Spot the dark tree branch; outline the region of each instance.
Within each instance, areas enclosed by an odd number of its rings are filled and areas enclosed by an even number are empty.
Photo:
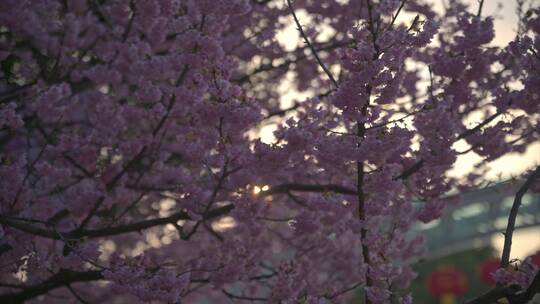
[[[471,135],[482,128],[484,126],[488,124],[503,113],[504,112],[496,112],[496,113],[492,115],[482,122],[471,129],[469,129],[458,135],[457,139],[455,140],[459,140],[467,137]]]
[[[394,25],[396,20],[405,4],[405,2],[408,0],[402,0],[398,9],[394,15],[393,14],[391,22],[386,30],[387,31],[392,29],[393,25]]]
[[[80,236],[75,237],[81,237],[86,236],[90,238],[102,237],[111,235],[115,235],[138,231],[150,228],[152,227],[175,223],[179,220],[189,220],[191,219],[187,212],[179,212],[168,217],[152,219],[121,226],[92,230],[84,230],[80,232]],[[225,215],[234,209],[234,205],[230,204],[209,211],[202,216],[206,220]]]
[[[380,54],[380,48],[377,43],[377,40],[378,32],[375,26],[375,21],[373,17],[373,8],[370,0],[366,0],[366,5],[367,5],[369,21],[368,24],[369,30],[372,36],[372,40],[373,46],[376,52],[373,58],[374,60],[378,58]]]
[[[504,234],[505,238],[503,250],[501,258],[500,268],[505,268],[509,265],[510,253],[511,249],[513,232],[515,228],[515,223],[522,200],[523,197],[532,185],[535,179],[540,177],[540,167],[539,165],[527,179],[517,192],[508,218],[508,222],[506,230]]]
[[[281,117],[286,115],[287,113],[288,112],[296,110],[300,105],[300,103],[299,102],[295,102],[292,106],[287,108],[274,111],[270,112],[264,119],[265,120],[267,120],[273,117]]]
[[[124,174],[128,172],[131,168],[143,158],[145,151],[146,153],[147,147],[145,146],[141,148],[141,149],[134,157],[125,164],[121,171],[114,176],[106,185],[106,187],[107,191],[111,191],[115,187],[117,182],[121,179]]]
[[[406,169],[400,174],[397,176],[393,178],[393,180],[404,179],[406,179],[418,171],[422,168],[425,162],[423,159],[421,159],[418,161],[410,167]]]
[[[287,193],[291,191],[304,192],[332,192],[342,194],[351,195],[355,195],[358,193],[354,190],[343,186],[333,184],[319,185],[300,184],[292,183],[288,183],[270,187],[267,191],[263,191],[258,195],[265,196],[281,193]]]
[[[333,76],[330,71],[322,61],[317,52],[317,51],[313,45],[304,31],[302,26],[294,11],[294,9],[291,0],[287,0],[287,3],[290,11],[297,26],[297,28],[301,35],[305,43],[307,44],[318,63],[329,78],[332,82],[336,89],[337,88],[340,87],[339,86],[337,82]]]
[[[366,130],[369,130],[387,126],[388,125],[393,123],[402,122],[409,117],[413,116],[426,110],[426,107],[422,107],[421,109],[412,111],[410,113],[406,114],[399,118],[398,119],[390,120],[386,122],[378,124],[375,124],[369,127],[366,127]]]
[[[91,219],[95,214],[98,210],[104,201],[106,199],[103,196],[99,198],[98,199],[90,211],[87,215],[83,220],[78,228],[78,230],[80,230],[84,229]]]
[[[484,4],[484,0],[478,0],[478,4],[479,4],[477,13],[477,17],[481,17],[482,13],[483,5]]]
[[[6,252],[7,252],[13,249],[12,246],[6,243],[0,245],[0,256]]]
[[[269,300],[266,298],[256,297],[242,296],[236,295],[231,293],[224,289],[221,292],[229,298],[238,300],[253,301],[266,302]]]
[[[299,62],[309,57],[307,54],[301,53],[296,57],[287,59],[283,62],[274,66],[272,63],[267,64],[263,64],[253,70],[252,72],[237,79],[234,81],[240,84],[247,82],[249,82],[250,78],[260,73],[274,70],[282,68],[286,68],[291,65]],[[342,47],[349,45],[352,41],[343,41],[330,44],[326,45],[322,45],[316,48],[317,53],[323,51],[327,51]],[[298,51],[302,51],[306,48],[299,48]]]
[[[325,297],[328,299],[334,299],[342,295],[351,291],[353,291],[359,287],[362,286],[363,283],[359,282],[359,283],[354,284],[349,287],[345,288],[334,293]]]
[[[26,173],[19,187],[11,204],[12,207],[15,206],[19,198],[26,183],[38,161],[40,160],[44,153],[46,148],[49,146],[48,141],[46,140],[35,158],[29,165]],[[63,116],[60,116],[57,120],[53,129],[52,134],[54,134],[59,130],[61,119],[62,121]]]
[[[129,5],[131,12],[131,17],[130,17],[127,25],[122,36],[122,42],[125,42],[129,36],[133,23],[137,13],[135,9],[134,1],[132,0]]]
[[[83,272],[68,270],[62,270],[43,282],[38,284],[25,287],[22,291],[13,293],[0,295],[0,303],[6,303],[15,304],[24,303],[25,301],[41,295],[45,294],[54,289],[79,282],[88,282],[103,279],[103,276],[100,271],[91,271]]]
[[[78,239],[83,237],[96,238],[127,233],[140,231],[157,226],[176,223],[179,220],[189,220],[191,219],[187,212],[182,211],[167,217],[151,219],[119,226],[87,230],[77,230],[70,232],[63,233],[63,236],[67,239]],[[0,215],[0,223],[6,225],[24,232],[47,238],[60,240],[61,238],[52,229],[42,228],[35,225],[28,224],[25,220],[15,219]],[[227,214],[234,208],[234,205],[230,204],[209,211],[203,215],[203,218],[207,220]]]
[[[67,284],[66,287],[70,292],[80,303],[85,304],[90,304],[90,303],[80,296],[74,288],[69,284]]]

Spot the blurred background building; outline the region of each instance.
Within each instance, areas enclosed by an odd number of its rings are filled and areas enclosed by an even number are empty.
[[[512,206],[515,194],[524,181],[512,180],[491,185],[479,190],[462,194],[462,203],[448,207],[441,218],[430,223],[416,226],[415,230],[425,235],[427,248],[425,257],[416,264],[418,275],[411,288],[415,298],[415,303],[461,303],[482,293],[494,286],[491,273],[497,269],[499,264],[509,212]],[[524,197],[517,217],[511,254],[511,259],[522,260],[532,255],[533,261],[540,267],[540,194],[529,192]]]

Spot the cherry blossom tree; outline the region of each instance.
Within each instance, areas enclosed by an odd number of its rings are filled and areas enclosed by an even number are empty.
[[[272,303],[346,303],[357,290],[364,291],[364,303],[412,303],[412,296],[401,292],[416,277],[410,266],[424,253],[423,237],[410,232],[413,223],[436,220],[446,205],[459,203],[457,198],[445,195],[452,189],[471,189],[482,186],[489,163],[509,153],[521,153],[540,136],[540,9],[520,2],[519,30],[514,40],[504,47],[493,46],[493,18],[482,13],[483,0],[471,7],[458,0],[449,0],[443,12],[435,12],[425,0],[409,0],[1,0],[0,5],[0,303],[126,303],[130,302],[187,303],[265,302]],[[529,190],[539,190],[540,167],[523,174],[525,182],[517,195],[509,219],[501,268],[496,273],[497,287],[472,303],[490,303],[505,296],[512,303],[524,303],[540,290],[539,270],[526,259],[517,271],[509,271],[511,237],[521,198]],[[448,176],[459,154],[474,153],[483,158],[474,171],[462,179]],[[297,27],[300,42],[292,51],[275,37],[292,23]],[[283,82],[310,96],[282,109]],[[261,141],[258,130],[269,123],[276,125],[273,142]]]

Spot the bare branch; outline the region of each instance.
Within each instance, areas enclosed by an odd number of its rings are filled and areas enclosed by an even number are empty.
[[[309,47],[311,51],[316,59],[318,63],[329,78],[332,82],[335,87],[338,88],[339,86],[337,82],[333,76],[330,71],[325,65],[320,58],[317,52],[317,51],[310,41],[308,37],[304,31],[294,10],[291,0],[287,0],[287,4],[297,26],[297,28],[301,35],[304,41]]]
[[[485,0],[478,0],[479,5],[477,13],[477,17],[481,17],[483,7],[484,1]]]
[[[43,282],[38,284],[25,287],[25,289],[19,292],[8,294],[4,294],[0,295],[0,303],[10,303],[14,304],[23,303],[28,300],[47,293],[54,289],[78,282],[86,282],[99,280],[104,278],[100,271],[93,271],[81,272],[69,270],[62,270],[51,277]]]
[[[73,287],[69,284],[67,284],[66,287],[70,292],[80,303],[85,304],[90,304],[90,303],[80,296]]]
[[[242,300],[251,301],[267,302],[269,300],[266,298],[256,297],[242,296],[236,295],[231,293],[224,289],[221,292],[229,298],[232,299]]]
[[[505,268],[509,265],[509,261],[512,242],[512,238],[516,219],[522,199],[528,190],[532,185],[535,179],[540,177],[540,164],[527,179],[517,192],[508,218],[508,222],[506,230],[504,234],[505,238],[503,250],[501,258],[500,268]]]
[[[281,117],[285,116],[288,112],[296,110],[300,105],[300,103],[299,102],[295,102],[292,106],[287,108],[274,111],[270,112],[264,119],[265,120],[267,120],[273,117]]]
[[[471,135],[482,128],[484,126],[488,124],[492,121],[499,116],[503,114],[503,112],[498,112],[485,119],[484,121],[477,125],[473,128],[465,131],[459,135],[458,136],[456,140],[462,139],[467,137]]]
[[[298,63],[303,60],[310,57],[302,52],[307,48],[301,47],[303,48],[298,48],[295,52],[299,52],[301,53],[294,58],[289,58],[282,62],[278,64],[274,65],[271,63],[263,64],[254,69],[253,71],[235,80],[234,81],[240,84],[250,81],[250,78],[260,73],[274,70],[282,68],[287,68],[294,63]],[[352,42],[347,40],[345,41],[341,41],[330,44],[322,43],[324,44],[318,44],[315,48],[318,53],[322,51],[328,51],[349,45]]]
[[[100,229],[86,230],[78,230],[71,232],[63,233],[63,237],[70,239],[76,239],[84,237],[92,238],[96,238],[127,233],[140,231],[157,226],[176,223],[179,220],[187,220],[191,219],[187,212],[182,211],[167,217],[151,219],[119,226],[109,227]],[[21,220],[15,219],[0,215],[0,223],[6,225],[24,232],[47,238],[60,240],[60,237],[52,230],[46,228],[42,228],[35,225],[30,225]],[[230,204],[209,211],[203,214],[203,218],[207,220],[227,214],[234,208],[234,205]]]
[[[408,0],[402,0],[400,5],[397,11],[396,12],[392,17],[391,23],[389,25],[386,30],[387,31],[392,29],[393,25],[394,25],[396,20],[405,4],[405,2]]]
[[[288,183],[270,187],[271,188],[266,191],[261,192],[259,195],[266,196],[279,193],[288,193],[289,191],[308,192],[332,192],[342,194],[352,195],[356,195],[358,193],[354,190],[343,186],[332,184],[318,185],[300,184],[292,183]]]
[[[422,168],[424,164],[424,160],[422,159],[421,159],[418,161],[410,167],[404,170],[402,173],[392,179],[395,180],[402,179],[406,179],[416,172]]]

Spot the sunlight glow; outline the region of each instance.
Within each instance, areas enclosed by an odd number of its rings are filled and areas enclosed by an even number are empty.
[[[216,231],[220,232],[233,228],[237,225],[236,222],[233,217],[228,216],[222,218],[216,222],[212,223],[212,228]]]
[[[269,186],[267,185],[265,185],[261,187],[257,186],[254,186],[253,191],[254,194],[257,195],[261,192],[267,191],[269,190]]]

